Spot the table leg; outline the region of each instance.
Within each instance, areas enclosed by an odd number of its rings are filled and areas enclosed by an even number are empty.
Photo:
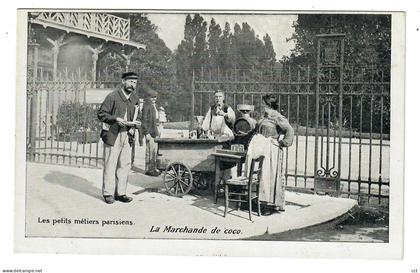
[[[243,163],[242,165],[242,160],[239,160],[237,164],[237,174],[238,178],[240,176],[242,176],[242,167]]]
[[[215,160],[215,173],[214,190],[214,198],[215,204],[217,204],[218,192],[218,185],[220,181],[220,159],[216,157]]]

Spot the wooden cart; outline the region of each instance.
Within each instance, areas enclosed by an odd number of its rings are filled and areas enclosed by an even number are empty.
[[[221,148],[229,149],[230,141],[229,137],[221,137],[216,139],[207,139],[161,138],[156,140],[158,146],[157,159],[157,165],[159,170],[164,171],[163,181],[169,194],[175,196],[182,196],[188,193],[193,186],[198,191],[207,191],[214,179],[215,165],[215,158],[211,155]]]

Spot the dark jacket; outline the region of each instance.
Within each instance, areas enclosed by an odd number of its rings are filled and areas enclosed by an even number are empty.
[[[134,92],[132,92],[128,100],[123,93],[124,92],[120,89],[112,92],[108,94],[98,111],[98,116],[97,114],[99,120],[110,125],[109,130],[101,130],[101,138],[105,144],[113,146],[116,140],[117,136],[120,131],[127,131],[128,127],[120,127],[116,121],[117,118],[124,118],[125,113],[127,110],[127,120],[132,122],[134,117],[136,108],[135,106],[139,100],[137,94]],[[139,117],[136,119],[139,120]]]
[[[141,117],[142,124],[141,129],[142,127],[142,135],[145,136],[150,133],[151,137],[155,138],[159,135],[158,128],[158,124],[157,120],[156,111],[153,105],[149,99],[146,99],[146,100],[143,107],[142,114],[142,119]]]

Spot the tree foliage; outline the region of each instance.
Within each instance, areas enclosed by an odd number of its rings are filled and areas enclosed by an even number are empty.
[[[178,119],[177,93],[178,89],[176,77],[176,72],[174,56],[163,40],[157,35],[158,27],[151,22],[147,15],[139,13],[129,14],[130,26],[130,40],[146,45],[146,50],[137,50],[133,52],[125,52],[126,55],[132,53],[128,70],[136,71],[139,75],[139,83],[138,92],[141,97],[144,97],[144,86],[146,85],[157,91],[159,95],[159,103],[164,105],[168,114],[171,119]],[[108,70],[113,72],[112,79],[119,80],[121,73],[125,71],[126,61],[121,54],[121,48],[109,46],[98,64],[99,71],[104,71]]]
[[[220,25],[215,22],[214,18],[212,18],[210,23],[208,37],[208,45],[209,59],[209,63],[210,67],[215,68],[221,63],[222,54],[222,38],[221,40],[222,31]]]
[[[191,74],[192,67],[197,70],[203,67],[219,68],[222,71],[232,68],[244,69],[261,68],[267,66],[274,65],[276,61],[276,56],[270,36],[266,33],[262,40],[259,37],[248,23],[235,24],[232,31],[229,22],[225,23],[223,30],[219,24],[212,17],[207,31],[207,24],[201,15],[195,13],[194,18],[187,14],[185,22],[184,37],[177,49],[176,56],[178,79],[182,79],[186,78],[185,71],[191,71],[186,74]]]
[[[345,33],[344,54],[344,73],[345,81],[352,82],[385,82],[390,80],[391,46],[391,16],[383,15],[342,14],[338,15],[326,14],[300,14],[293,26],[295,30],[290,39],[296,43],[291,55],[281,60],[296,73],[292,68],[306,67],[309,63],[312,67],[316,62],[316,48],[317,34],[328,33]],[[363,132],[384,133],[389,133],[390,125],[390,111],[389,96],[381,100],[380,96],[366,98],[361,96],[350,99],[346,96],[343,106],[343,119],[348,122],[342,126],[346,127],[352,124],[352,130]],[[365,86],[361,85],[352,89],[362,92],[369,93]],[[310,80],[315,81],[316,69],[312,69]]]
[[[300,63],[314,62],[316,59],[316,34],[331,32],[338,33],[343,33],[346,35],[345,42],[345,63],[360,66],[371,64],[390,64],[391,50],[391,15],[378,15],[346,14],[333,15],[331,14],[300,14],[293,26],[295,31],[289,39],[295,42],[295,47],[292,51],[292,53],[288,60]]]
[[[101,124],[97,118],[97,112],[92,105],[85,104],[81,104],[77,102],[65,102],[59,105],[57,112],[57,124],[59,131],[68,134],[77,132],[81,130],[84,131],[97,131],[101,128]]]
[[[219,70],[222,73],[230,69],[258,69],[272,67],[276,62],[276,57],[270,35],[266,34],[262,40],[257,36],[251,26],[245,22],[240,25],[236,23],[233,27],[233,32],[229,23],[225,22],[223,28],[212,18],[209,25],[200,14],[196,14],[192,15],[188,14],[185,19],[184,32],[184,38],[179,45],[175,53],[176,71],[176,75],[180,89],[179,93],[187,102],[187,104],[182,104],[180,108],[185,113],[190,112],[191,102],[191,85],[194,70],[196,77],[200,77],[201,68],[214,70],[213,77],[216,77]]]

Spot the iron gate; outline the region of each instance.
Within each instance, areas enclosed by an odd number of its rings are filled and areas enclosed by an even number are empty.
[[[340,191],[341,159],[342,129],[343,113],[343,79],[344,57],[344,35],[329,34],[317,35],[317,61],[315,97],[315,122],[315,131],[314,190],[334,193]],[[324,146],[323,134],[319,135],[320,122],[322,127],[326,127],[326,142]],[[333,131],[333,147],[331,155],[330,136]],[[331,128],[330,124],[336,122],[338,128]],[[337,154],[336,152],[337,130],[338,132],[338,137]],[[319,153],[320,159],[317,158]]]
[[[266,94],[277,94],[279,101],[279,111],[288,118],[295,130],[295,144],[286,149],[286,185],[289,190],[329,193],[358,199],[361,203],[365,202],[384,204],[388,203],[389,195],[390,68],[385,65],[353,66],[344,64],[344,35],[325,34],[317,37],[317,58],[315,66],[286,64],[278,68],[231,69],[223,72],[218,68],[201,68],[193,71],[192,90],[192,115],[205,115],[213,100],[214,90],[224,90],[226,102],[236,109],[237,104],[245,103],[255,105],[254,118],[258,119],[262,110],[262,96]]]
[[[73,165],[81,166],[100,167],[103,165],[103,144],[99,139],[101,124],[97,118],[97,109],[99,104],[86,103],[86,90],[109,89],[116,87],[120,82],[95,82],[84,80],[79,81],[71,80],[52,80],[43,78],[28,83],[27,116],[27,139],[26,143],[27,159],[31,161],[47,163]]]

